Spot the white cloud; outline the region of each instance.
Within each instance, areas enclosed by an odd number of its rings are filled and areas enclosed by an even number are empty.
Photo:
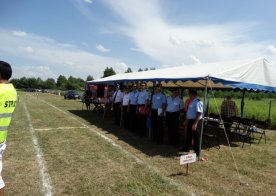
[[[250,33],[254,33],[259,23],[248,21],[235,22],[229,23],[197,25],[173,25],[168,23],[164,14],[167,11],[162,11],[159,0],[142,0],[138,1],[134,0],[129,0],[127,5],[124,0],[114,0],[112,1],[106,0],[104,1],[115,14],[120,16],[125,21],[124,25],[118,23],[117,31],[129,37],[135,45],[134,50],[141,52],[163,65],[167,65],[175,66],[184,64],[199,63],[230,60],[245,59],[254,59],[258,57],[270,57],[274,51],[274,47],[267,48],[267,41],[259,42],[251,40]]]
[[[23,31],[13,31],[13,35],[21,37],[23,37],[27,35],[27,33]]]
[[[58,77],[58,75],[73,76],[85,78],[90,74],[95,78],[100,78],[103,74],[103,72],[106,66],[115,66],[117,70],[121,70],[126,66],[117,63],[122,61],[116,58],[106,57],[94,54],[80,49],[76,46],[71,46],[70,44],[60,43],[55,40],[45,37],[32,34],[28,34],[28,36],[22,37],[13,35],[12,30],[2,29],[0,27],[0,45],[4,46],[6,47],[0,47],[0,52],[1,56],[15,57],[19,63],[13,64],[19,72],[13,74],[19,77],[31,75],[30,70],[32,69],[21,68],[23,61],[25,65],[37,67],[38,66],[48,65],[50,71],[45,71],[45,77],[50,76],[48,77],[52,77],[54,72]]]
[[[274,45],[270,45],[267,47],[267,51],[269,54],[276,55],[276,47]]]
[[[45,66],[15,66],[13,69],[13,78],[20,78],[24,76],[27,77],[35,77],[35,78],[39,77],[44,80],[48,78],[54,78],[59,77],[49,68],[51,67]],[[24,73],[24,75],[20,74],[23,73]]]
[[[91,0],[82,0],[86,3],[90,3],[90,4],[94,2]]]
[[[34,51],[32,47],[28,46],[24,47],[21,49],[27,53],[33,53]]]
[[[120,62],[116,63],[114,67],[113,67],[115,72],[118,73],[124,73],[127,69],[129,66],[127,66],[127,64],[123,62]]]
[[[90,4],[89,2],[84,2],[86,1],[84,0],[73,0],[73,2],[75,6],[83,15],[88,16],[89,16],[90,12],[89,10],[89,6],[87,6],[88,3]],[[94,1],[91,0],[91,3]]]
[[[101,52],[108,52],[111,50],[106,48],[102,45],[100,44],[99,44],[96,46],[96,49]]]
[[[194,56],[190,56],[190,58],[192,62],[191,64],[200,64],[201,63],[199,59],[198,58]]]

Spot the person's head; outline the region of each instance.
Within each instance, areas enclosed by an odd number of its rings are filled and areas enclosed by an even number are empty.
[[[231,96],[227,96],[226,98],[227,100],[231,100]]]
[[[142,90],[146,88],[147,85],[146,82],[142,82],[141,84],[140,82],[140,87]]]
[[[120,90],[120,84],[116,84],[116,90]]]
[[[129,87],[128,86],[124,86],[124,92],[128,93],[129,91]]]
[[[162,90],[162,84],[160,83],[156,85],[155,90],[156,93],[160,93]]]
[[[179,90],[177,88],[173,88],[171,91],[172,95],[172,97],[176,97],[179,96]]]
[[[137,85],[134,83],[132,86],[132,91],[136,91],[137,89]]]
[[[0,61],[0,80],[9,80],[12,75],[12,69],[10,64],[6,62],[2,61]]]
[[[196,97],[197,97],[197,91],[193,89],[189,89],[189,97],[192,99]]]

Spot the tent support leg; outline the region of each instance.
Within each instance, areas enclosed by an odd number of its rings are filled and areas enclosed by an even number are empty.
[[[269,106],[268,119],[269,124],[271,121],[271,110],[272,104],[272,100],[270,98]]]
[[[106,97],[105,101],[105,105],[103,115],[103,120],[104,120],[106,113],[106,107],[108,99],[108,93],[109,85],[107,85]]]
[[[241,118],[244,119],[244,108],[245,102],[244,104],[245,92],[245,88],[242,92],[242,96],[241,105]]]
[[[207,92],[208,82],[209,78],[207,76],[205,83],[204,97],[203,108],[202,120],[201,129],[200,135],[199,146],[199,152],[198,161],[200,161],[201,153],[202,143],[202,139],[204,128],[204,111],[205,113],[204,108],[207,97]]]

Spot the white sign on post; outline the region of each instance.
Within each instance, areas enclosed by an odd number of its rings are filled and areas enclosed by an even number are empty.
[[[194,153],[192,154],[182,155],[180,158],[180,165],[182,165],[190,163],[196,162],[196,154]]]

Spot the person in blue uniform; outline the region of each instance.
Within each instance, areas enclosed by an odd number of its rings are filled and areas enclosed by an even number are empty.
[[[124,92],[121,110],[122,112],[122,119],[123,117],[122,121],[125,129],[129,129],[129,114],[128,110],[129,100],[130,94],[129,90],[130,91],[128,86],[124,86]]]
[[[184,108],[184,104],[182,99],[180,98],[178,89],[177,88],[173,88],[171,92],[172,92],[171,96],[168,96],[167,98],[166,117],[166,121],[168,129],[169,143],[175,146],[177,146],[179,142],[179,123],[180,113]]]
[[[162,92],[162,86],[161,84],[157,84],[155,88],[155,93],[153,94],[152,101],[151,111],[152,127],[152,140],[158,143],[162,143],[163,141],[164,132],[163,125],[163,121],[165,113],[166,102],[166,98],[164,94]]]
[[[189,151],[192,145],[192,139],[194,140],[193,149],[194,147],[194,151],[198,157],[199,155],[199,143],[201,130],[201,126],[203,122],[203,105],[202,101],[198,98],[197,93],[195,90],[189,90],[189,97],[191,101],[188,107],[188,108],[185,121],[185,126],[187,126],[187,138],[184,150]]]
[[[138,131],[141,136],[146,136],[147,134],[147,129],[146,125],[147,121],[147,117],[149,109],[148,107],[149,101],[149,95],[147,87],[147,84],[144,82],[140,84],[140,90],[138,94],[138,99],[137,104],[138,102],[137,113],[137,125]]]
[[[138,100],[138,94],[139,92],[137,90],[137,85],[135,84],[132,85],[132,90],[129,95],[129,103],[128,110],[130,117],[129,115],[130,119],[129,118],[130,122],[130,127],[132,131],[136,132],[137,130],[137,123],[136,116]]]
[[[116,86],[116,91],[114,92],[112,97],[113,103],[114,120],[114,122],[116,125],[120,125],[121,113],[121,103],[123,98],[123,94],[120,89],[120,85],[118,83]]]

